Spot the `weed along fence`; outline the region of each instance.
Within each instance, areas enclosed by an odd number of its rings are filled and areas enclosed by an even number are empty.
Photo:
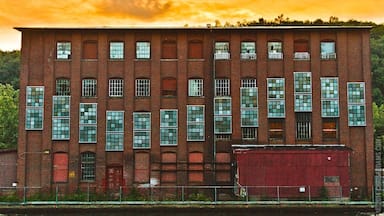
[[[96,187],[91,186],[80,188],[72,193],[68,193],[64,187],[57,186],[49,191],[44,191],[38,187],[8,187],[0,188],[0,203],[27,203],[43,201],[44,202],[64,202],[68,201],[85,203],[101,201],[106,202],[117,202],[142,201],[148,202],[152,201],[161,202],[188,202],[192,201],[209,202],[224,202],[228,201],[247,202],[259,202],[272,201],[276,202],[289,201],[311,202],[314,201],[348,201],[350,198],[342,196],[343,188],[339,187],[327,187],[293,186],[240,186],[236,187],[232,186],[159,186],[137,187],[120,187],[117,191],[98,192]]]

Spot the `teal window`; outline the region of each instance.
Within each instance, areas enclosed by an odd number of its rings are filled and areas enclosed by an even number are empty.
[[[136,59],[150,59],[150,42],[136,42]]]
[[[189,79],[188,84],[188,96],[196,97],[197,96],[203,96],[203,79]]]
[[[280,118],[285,117],[285,82],[284,78],[268,78],[267,81],[267,100],[268,114],[268,118]]]
[[[26,130],[42,130],[43,128],[43,123],[44,101],[44,87],[42,86],[27,86],[26,91],[26,117],[25,126]]]
[[[252,80],[245,79],[247,80],[242,80],[240,92],[241,92],[241,127],[257,127],[258,125],[258,89],[255,84],[256,84],[256,80],[254,79],[250,79]]]
[[[321,55],[321,59],[327,60],[328,59],[336,59],[335,42],[331,41],[320,42]]]
[[[230,53],[229,46],[229,42],[215,42],[215,53],[214,55],[215,59],[219,60],[222,59],[230,59]]]
[[[295,107],[295,112],[311,112],[312,110],[312,90],[311,73],[309,72],[295,72],[294,75],[294,87]]]
[[[160,145],[177,145],[178,131],[178,111],[176,110],[160,110]]]
[[[204,141],[205,139],[205,130],[204,109],[204,105],[188,105],[187,108],[187,141]]]
[[[268,58],[271,59],[283,59],[283,51],[282,42],[268,42]]]
[[[363,82],[350,82],[346,85],[348,85],[347,89],[348,99],[348,116],[349,126],[365,126],[366,124],[366,116],[365,95],[365,83]]]
[[[333,77],[331,78],[326,77],[328,78],[321,78],[321,99],[322,117],[339,117],[339,93],[338,78]]]
[[[71,59],[71,42],[66,42],[62,41],[64,42],[57,42],[57,59]]]
[[[242,60],[250,59],[248,60],[256,59],[256,47],[255,42],[241,42],[241,52],[240,56]]]
[[[81,181],[84,182],[91,182],[95,181],[96,171],[96,157],[95,153],[91,152],[83,152],[85,153],[81,153],[81,169],[80,167],[81,175]]]
[[[61,78],[56,80],[56,95],[65,96],[69,96],[70,94],[70,81],[69,79]]]
[[[95,103],[80,103],[80,107],[79,128],[79,142],[82,143],[96,143],[97,141],[97,104]]]
[[[133,115],[133,148],[150,148],[151,142],[151,114],[148,112],[134,112]]]
[[[110,42],[110,59],[123,59],[124,57],[124,42]]]
[[[106,114],[106,151],[123,151],[124,149],[124,111],[107,111]]]
[[[232,123],[231,98],[226,97],[228,98],[215,98],[214,101],[214,128],[215,134],[228,134],[232,133]]]
[[[55,140],[69,140],[70,138],[70,96],[53,96],[53,102],[52,123],[52,139]]]

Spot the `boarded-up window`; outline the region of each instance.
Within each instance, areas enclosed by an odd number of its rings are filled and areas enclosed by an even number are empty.
[[[189,169],[188,178],[189,182],[203,182],[204,180],[203,158],[203,154],[199,152],[191,152],[193,153],[189,153],[189,162],[188,171]]]
[[[337,139],[338,126],[337,128],[338,123],[337,118],[323,118],[323,121],[322,126],[323,124],[322,130],[323,140],[328,140]]]
[[[165,96],[176,96],[177,94],[177,80],[174,78],[164,78],[162,81],[162,95]]]
[[[295,41],[294,44],[294,52],[309,52],[309,48],[308,41],[302,40],[297,40],[299,41]]]
[[[188,58],[191,59],[202,59],[203,57],[203,43],[200,41],[190,41],[188,44]]]
[[[60,182],[67,182],[68,180],[68,157],[67,153],[56,153],[54,154],[53,165],[53,180],[55,183]]]
[[[84,41],[83,44],[83,59],[97,59],[97,42],[95,41]]]
[[[284,139],[284,119],[269,119],[269,141],[272,142],[282,142]]]
[[[165,59],[177,59],[177,45],[175,41],[164,41],[162,44],[162,58]]]
[[[231,157],[229,153],[216,153],[216,181],[219,182],[230,182],[231,180]]]
[[[148,183],[149,181],[149,176],[150,162],[150,158],[149,154],[145,153],[136,153],[135,156],[135,176],[134,178],[135,182],[142,183]]]
[[[161,154],[161,163],[162,161],[161,168],[161,182],[176,182],[177,178],[176,172],[177,168],[176,159],[177,158],[176,153],[170,152],[166,152]]]

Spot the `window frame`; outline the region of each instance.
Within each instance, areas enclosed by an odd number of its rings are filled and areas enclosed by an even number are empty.
[[[283,143],[285,139],[285,119],[283,118],[269,118],[268,121],[268,137],[269,143]],[[282,125],[279,127],[270,127],[273,125],[278,125],[276,124]],[[272,134],[277,134],[275,135],[272,138]],[[275,136],[279,134],[282,134],[279,136]]]
[[[150,79],[142,78],[138,78],[136,79],[135,80],[135,96],[138,97],[150,97],[151,95],[151,84]]]
[[[57,41],[56,44],[56,59],[59,60],[71,60],[71,53],[72,49],[71,45],[71,41]]]
[[[339,118],[322,118],[322,138],[324,141],[337,140],[338,140],[339,134]],[[335,128],[325,127],[325,126],[326,123],[334,123]],[[325,134],[334,134],[334,136],[330,136]]]
[[[132,120],[133,128],[133,141],[132,146],[133,144],[133,149],[150,149],[151,147],[151,113],[149,112],[133,112],[133,122]],[[136,121],[136,116],[138,115],[147,115],[146,119],[147,118],[149,118],[149,121],[147,120],[146,122],[148,123],[149,122],[149,125],[146,125],[145,128],[138,128],[138,126],[134,124],[138,121]],[[143,137],[143,135],[139,136],[135,135],[140,133],[145,134],[147,134],[144,136],[147,136],[148,140],[148,146],[140,147],[142,146],[137,146],[135,145],[137,140],[136,141],[137,137]],[[140,140],[142,140],[141,138]]]
[[[178,144],[178,110],[176,109],[160,109],[160,146],[177,146]],[[173,140],[172,141],[175,141],[174,143],[166,143],[166,141],[171,141],[171,140],[170,139],[164,140],[163,139],[162,131],[164,131],[164,130],[168,131],[173,130],[171,131],[175,131],[175,139]],[[165,117],[162,115],[166,115],[165,112],[171,112],[176,115],[174,121],[175,125],[168,125],[166,124],[168,123],[163,121]]]
[[[219,79],[215,79],[215,96],[217,97],[221,97],[230,96],[231,94],[231,84],[230,82],[231,80],[227,78],[217,78]]]
[[[367,125],[366,119],[367,115],[366,104],[366,91],[365,82],[347,82],[347,91],[348,111],[348,126],[353,127],[363,126],[363,127]],[[364,113],[362,117],[364,118],[364,121],[353,122],[352,116],[357,109],[358,107],[358,111],[363,111]],[[351,87],[350,86],[352,85],[359,85],[360,90],[356,90],[356,89],[353,91],[359,91],[359,93],[354,93],[350,91]],[[360,98],[356,97],[356,95],[360,95]]]
[[[187,105],[187,141],[205,141],[205,105]],[[202,118],[196,117],[196,115],[195,115],[191,118],[190,113],[193,111],[197,111],[195,110],[189,111],[189,109],[193,109],[195,107],[201,109],[202,109],[202,113],[198,115]],[[191,138],[195,136],[190,135],[191,130],[196,133],[198,130],[199,132],[197,133],[203,134],[203,135],[199,137],[202,137],[202,139],[197,139]],[[196,121],[192,121],[192,118],[196,119],[194,120]],[[202,127],[202,128],[199,127],[203,126]]]
[[[91,78],[86,78],[82,79],[82,97],[89,97],[87,98],[97,97],[97,79]]]
[[[25,130],[43,130],[44,126],[44,113],[45,91],[45,87],[43,86],[26,86],[26,97],[25,126]],[[41,124],[41,127],[35,127],[31,125],[35,125],[36,121],[40,126]],[[37,120],[33,120],[37,117],[40,118]],[[37,93],[42,93],[38,95],[37,94]],[[34,91],[35,93],[32,92]]]
[[[286,117],[285,98],[285,78],[267,78],[267,106],[268,118],[284,118]],[[280,108],[283,112],[272,112],[271,110],[276,108]],[[281,83],[281,85],[272,86],[277,83]],[[274,97],[270,96],[274,95]]]
[[[95,182],[96,180],[96,154],[93,152],[82,152],[80,155],[80,182]],[[86,161],[85,158],[87,155],[87,159],[91,157],[92,161]]]
[[[136,41],[136,50],[135,55],[136,59],[141,60],[147,60],[151,59],[151,43],[148,41]]]
[[[80,103],[79,106],[79,135],[78,140],[80,144],[84,143],[85,144],[96,144],[98,139],[97,132],[97,113],[98,115],[97,103]],[[92,128],[90,127],[94,128],[94,140],[90,140],[89,142],[89,136],[91,136],[87,133],[87,140],[83,140],[81,135],[82,127],[84,131],[86,127],[87,128]],[[84,118],[82,117],[82,113],[86,113],[80,110],[85,109],[84,105],[92,105],[92,109],[95,109],[94,114],[95,112],[94,119],[89,119],[91,115],[85,115],[88,117]],[[89,112],[91,111],[86,111]]]
[[[123,60],[125,57],[125,45],[124,41],[110,41],[109,44],[109,59],[112,60]]]
[[[335,60],[337,56],[336,51],[336,42],[332,40],[325,40],[320,42],[320,56],[321,60]],[[330,44],[334,45],[331,47],[327,47],[327,45],[331,45]],[[331,50],[327,50],[327,49],[331,48]]]
[[[54,95],[52,101],[52,127],[51,134],[52,140],[69,140],[70,138],[70,117],[71,96],[58,96]],[[61,109],[64,114],[60,113],[57,112],[57,115],[55,110],[57,110],[56,107],[59,104],[54,101],[58,101],[62,100],[60,101],[65,100],[65,102],[68,102],[64,105],[64,109],[65,110]],[[62,131],[65,126],[67,130],[63,130],[68,132],[68,136],[66,137],[58,137],[59,134],[54,132]],[[66,126],[64,124],[64,126],[62,122],[56,123],[56,121],[63,121],[67,120],[68,122]],[[62,129],[60,130],[54,128],[59,128],[59,127]],[[64,115],[66,113],[69,113],[66,115]]]
[[[312,123],[313,125],[312,118],[312,113],[310,112],[296,112],[295,115],[295,122],[296,122],[295,126],[296,131],[295,136],[296,141],[308,141],[312,140]]]
[[[123,97],[124,87],[124,80],[120,78],[111,78],[108,80],[109,92],[109,97]]]
[[[256,48],[256,42],[252,41],[242,41],[240,45],[240,59],[243,60],[255,60],[257,59]],[[247,46],[248,45],[250,46]],[[254,46],[251,46],[252,45]]]
[[[124,111],[116,110],[107,110],[106,113],[106,139],[105,137],[106,142],[105,146],[105,150],[109,152],[115,152],[124,151],[124,120],[125,122],[124,116],[125,112]],[[108,142],[110,141],[112,137],[118,137],[121,143],[117,143],[119,144]],[[113,129],[112,130],[111,125],[119,125],[117,124],[121,124],[121,125],[120,129]],[[119,114],[121,118],[122,119],[117,119],[116,116],[118,115],[108,115],[110,114]],[[121,123],[116,123],[116,121],[121,121]]]
[[[188,96],[191,97],[203,97],[204,95],[204,80],[200,78],[192,78],[188,80]]]
[[[230,43],[227,41],[218,41],[214,43],[214,59],[217,60],[229,60],[230,58]]]
[[[55,95],[60,96],[69,96],[70,94],[70,89],[71,91],[70,84],[70,79],[66,78],[57,78],[56,81],[55,85],[56,89],[55,91]]]
[[[268,54],[268,59],[271,60],[282,60],[283,58],[283,42],[281,41],[269,41],[267,42]]]

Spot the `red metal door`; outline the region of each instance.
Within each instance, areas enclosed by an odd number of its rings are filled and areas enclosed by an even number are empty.
[[[122,166],[114,166],[112,167],[108,167],[107,170],[107,189],[111,191],[118,191],[120,188],[120,186],[123,186],[123,170]]]

